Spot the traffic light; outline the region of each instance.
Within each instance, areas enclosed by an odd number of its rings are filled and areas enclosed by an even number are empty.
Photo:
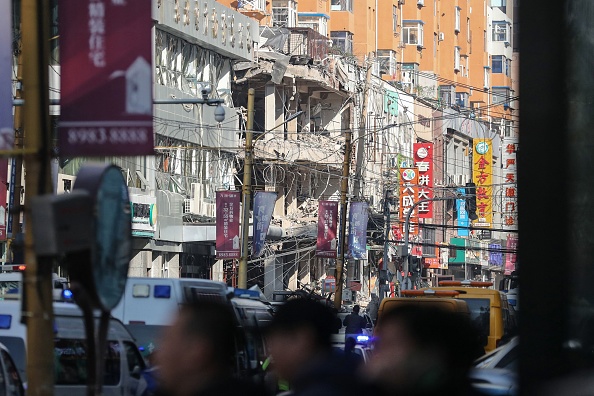
[[[470,182],[466,184],[465,192],[466,194],[465,202],[466,200],[466,210],[468,214],[469,220],[477,220],[478,218],[476,212],[477,208],[476,195],[476,183]]]

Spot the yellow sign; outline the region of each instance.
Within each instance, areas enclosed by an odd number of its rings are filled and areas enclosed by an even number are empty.
[[[493,159],[493,152],[492,139],[474,139],[473,146],[474,146],[473,155],[473,180],[476,185],[476,212],[479,218],[473,222],[473,226],[478,227],[491,227],[493,214],[493,171],[492,167]]]

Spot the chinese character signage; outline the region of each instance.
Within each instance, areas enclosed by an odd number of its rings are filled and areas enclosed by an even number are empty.
[[[414,162],[419,174],[418,175],[418,200],[425,199],[429,199],[433,198],[433,143],[414,143],[413,147],[414,153]],[[417,206],[418,218],[422,218],[425,219],[433,217],[433,202],[423,202]]]
[[[61,113],[58,134],[60,156],[129,156],[153,154],[152,103],[152,35],[151,0],[62,0],[59,4],[60,15]]]
[[[517,173],[516,163],[517,145],[518,143],[517,138],[510,138],[508,137],[503,139],[502,154],[502,173],[504,180],[502,203],[502,228],[508,230],[516,230],[518,225],[517,222]]]
[[[507,249],[505,266],[505,270],[504,274],[507,275],[511,274],[516,268],[517,252],[516,254],[518,241],[517,235],[507,234]]]
[[[0,150],[8,150],[13,149],[14,137],[12,103],[13,98],[12,93],[12,75],[13,71],[12,64],[13,47],[12,28],[12,20],[13,16],[11,8],[12,1],[3,1],[0,5]],[[6,200],[0,202],[3,206]]]
[[[491,227],[492,223],[492,203],[493,199],[492,194],[492,176],[493,148],[491,139],[474,139],[473,146],[473,180],[476,185],[476,212],[479,218],[472,224],[476,227]]]
[[[240,249],[239,224],[240,200],[240,191],[218,191],[216,194],[216,255],[217,259],[233,259],[240,258],[241,254]]]
[[[255,258],[261,255],[272,217],[273,212],[277,196],[276,192],[266,192],[260,191],[255,194],[253,212],[254,217],[253,222],[253,231],[252,254]]]
[[[338,206],[338,201],[319,201],[318,212],[318,230],[317,239],[316,256],[327,258],[337,258],[337,228]]]
[[[5,241],[7,238],[7,204],[6,206],[7,198],[7,190],[4,186],[8,185],[8,159],[0,159],[0,241]]]
[[[366,258],[367,227],[368,219],[368,204],[365,202],[354,202],[350,203],[349,220],[348,253],[351,258],[360,260]]]
[[[418,198],[418,170],[415,168],[400,168],[400,197],[399,216],[403,233],[405,232],[405,226],[407,213],[412,210],[414,205]],[[416,210],[411,213],[409,224],[409,235],[418,235],[418,230],[417,224],[418,220]]]
[[[456,206],[458,226],[458,236],[469,236],[469,218],[468,213],[466,209],[466,201],[463,197],[462,199],[456,199]],[[466,191],[463,187],[456,190],[464,196]]]

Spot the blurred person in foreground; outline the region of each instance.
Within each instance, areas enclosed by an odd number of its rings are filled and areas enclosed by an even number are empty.
[[[333,353],[331,343],[331,335],[338,333],[336,315],[332,309],[318,302],[307,299],[295,299],[287,302],[279,308],[267,332],[268,345],[277,376],[289,382],[292,396],[340,396],[361,395],[359,383],[356,374],[356,364],[345,358],[343,353],[337,354]]]
[[[157,395],[188,396],[261,396],[264,392],[251,383],[235,378],[233,372],[236,338],[238,328],[231,307],[220,303],[201,301],[183,305],[172,325],[166,329],[155,357],[156,363],[159,367],[157,374]]]
[[[418,396],[456,396],[479,395],[471,389],[468,373],[474,359],[481,355],[481,347],[478,334],[467,317],[434,307],[403,305],[385,312],[380,318],[375,333],[375,348],[368,364],[363,368],[366,379],[376,387],[377,395]]]

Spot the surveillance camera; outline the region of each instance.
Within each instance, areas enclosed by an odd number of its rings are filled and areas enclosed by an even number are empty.
[[[215,121],[221,123],[219,122],[223,122],[225,118],[225,110],[223,106],[219,104],[215,109],[214,114]]]

